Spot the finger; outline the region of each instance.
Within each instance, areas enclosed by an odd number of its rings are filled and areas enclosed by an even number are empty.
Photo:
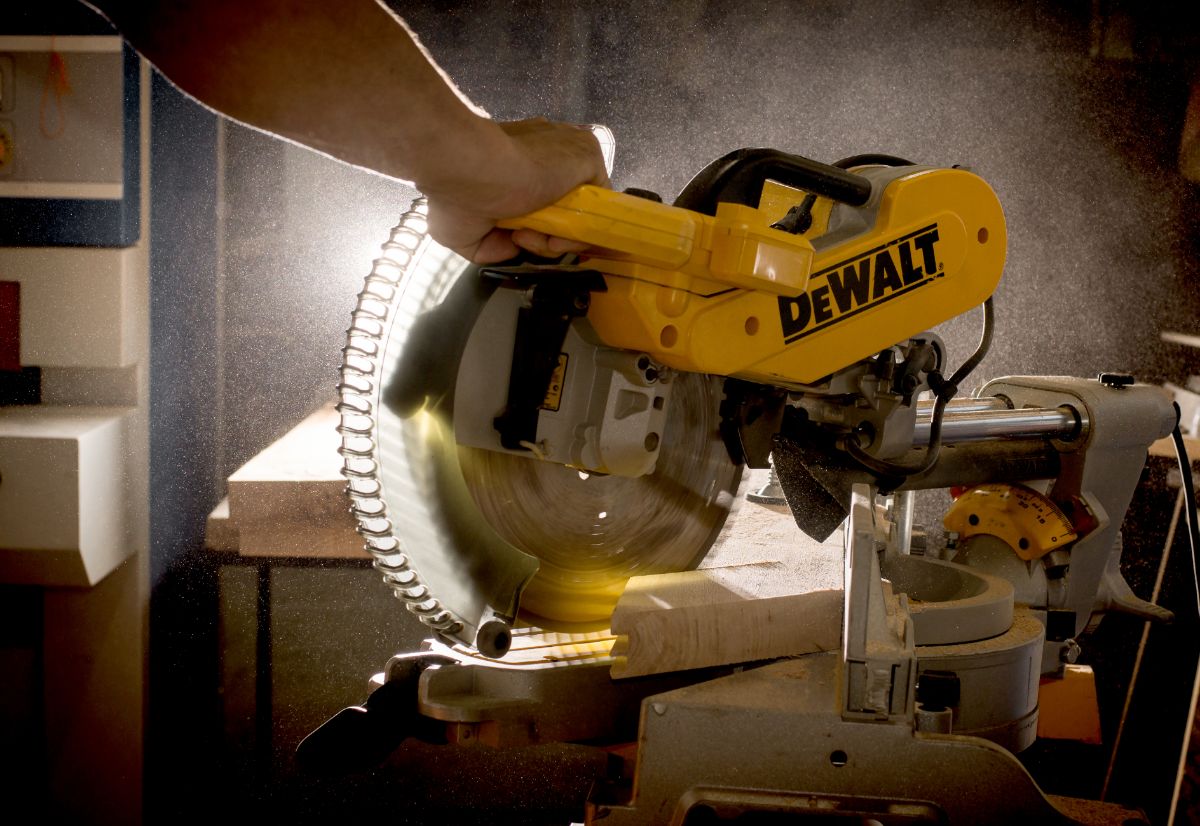
[[[511,241],[520,247],[542,257],[550,257],[554,255],[549,244],[549,235],[530,229],[519,229],[512,232]]]
[[[499,229],[493,229],[484,236],[477,244],[469,248],[454,250],[459,254],[478,264],[490,264],[504,262],[516,257],[519,253],[520,249],[513,239],[513,233]]]
[[[589,249],[590,245],[580,241],[554,236],[549,236],[547,242],[547,246],[554,254],[558,255],[565,254],[570,252],[579,253]]]
[[[541,257],[548,258],[556,258],[569,252],[582,252],[590,248],[588,244],[574,240],[553,236],[527,229],[518,229],[513,232],[512,240],[516,245]]]

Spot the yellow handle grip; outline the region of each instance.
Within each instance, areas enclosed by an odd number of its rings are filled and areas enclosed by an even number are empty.
[[[528,229],[623,253],[640,262],[669,269],[679,268],[688,262],[695,246],[699,227],[696,214],[684,209],[590,185],[584,185],[570,192],[556,203],[524,216],[498,222],[500,227],[508,229]]]
[[[612,251],[633,262],[752,289],[795,296],[806,288],[814,250],[807,239],[768,227],[765,214],[740,204],[720,204],[715,217],[590,185],[582,186],[566,195],[556,203],[528,215],[499,222],[500,227],[510,229],[526,228]]]

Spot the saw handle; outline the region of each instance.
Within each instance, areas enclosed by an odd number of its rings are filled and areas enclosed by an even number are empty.
[[[718,203],[736,203],[757,209],[766,180],[773,180],[786,186],[853,206],[863,206],[871,198],[872,186],[868,179],[839,167],[777,150],[760,148],[747,148],[734,151],[711,163],[690,181],[675,201],[675,206],[715,216]]]
[[[550,235],[583,242],[592,246],[620,252],[646,263],[667,268],[680,267],[688,261],[694,248],[697,234],[697,217],[686,210],[644,198],[591,185],[583,185],[568,193],[555,203],[524,216],[499,221],[497,226],[507,229],[531,229]]]

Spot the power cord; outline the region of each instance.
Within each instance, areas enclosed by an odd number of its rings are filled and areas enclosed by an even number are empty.
[[[974,353],[947,379],[943,379],[939,371],[933,371],[928,375],[929,384],[935,395],[935,401],[930,427],[929,441],[924,458],[914,465],[906,465],[876,458],[867,453],[854,438],[847,439],[845,446],[846,452],[856,461],[880,477],[881,481],[896,482],[889,486],[894,489],[907,478],[925,473],[935,465],[940,453],[942,423],[946,406],[956,395],[961,384],[985,357],[990,348],[994,331],[994,313],[993,298],[989,296],[983,304],[984,318],[980,342]],[[1200,590],[1198,590],[1198,605],[1200,605]]]
[[[1184,494],[1191,549],[1191,565],[1198,612],[1200,612],[1200,572],[1197,560],[1200,549],[1200,517],[1197,513],[1197,506],[1190,461],[1179,424],[1181,414],[1178,404],[1174,404],[1177,420],[1171,437],[1174,445],[1181,476],[1181,483]]]

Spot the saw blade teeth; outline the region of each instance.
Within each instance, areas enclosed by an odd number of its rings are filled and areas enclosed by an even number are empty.
[[[398,567],[408,564],[407,558],[399,551],[399,542],[391,535],[379,538],[368,538],[370,549],[375,556],[377,564],[382,564],[393,567]]]
[[[391,304],[427,234],[427,201],[419,197],[395,228],[364,282],[351,316],[337,387],[342,442],[338,450],[343,460],[343,475],[348,481],[347,490],[358,533],[364,537],[366,550],[374,557],[375,565],[398,598],[429,627],[446,634],[461,634],[465,623],[432,598],[395,538],[381,493],[380,468],[376,459],[374,394],[378,391],[378,368]]]
[[[470,334],[477,316],[501,287],[477,278],[479,269],[428,239],[423,200],[402,218],[363,284],[350,319],[339,378],[340,451],[352,514],[385,583],[425,625],[470,646],[485,625],[509,624],[516,618],[561,629],[595,629],[606,623],[627,579],[634,574],[683,570],[697,565],[723,525],[742,468],[731,462],[719,434],[720,379],[687,373],[672,382],[680,403],[669,405],[655,471],[639,478],[587,475],[565,466],[489,450],[459,447],[455,431],[453,399],[471,389],[457,386]],[[404,402],[382,401],[384,387],[394,394],[399,384]]]
[[[382,570],[384,578],[390,583],[398,586],[405,587],[411,586],[416,580],[416,574],[410,569],[406,569],[399,571],[394,571]],[[419,598],[412,594],[406,594],[407,598]]]

